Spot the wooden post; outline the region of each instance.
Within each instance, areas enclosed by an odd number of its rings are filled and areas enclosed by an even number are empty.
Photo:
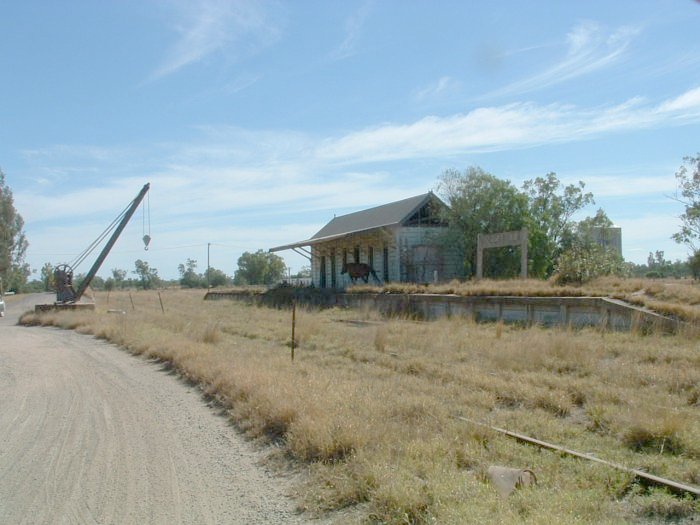
[[[569,325],[569,318],[568,305],[564,303],[563,302],[560,306],[560,322],[561,326],[566,327]]]
[[[488,234],[477,234],[477,256],[476,279],[483,279],[483,250],[489,248],[495,248],[507,246],[520,246],[521,250],[521,278],[525,279],[528,275],[528,231],[526,227],[520,230]]]
[[[483,244],[482,235],[480,232],[477,236],[477,260],[476,275],[476,279],[482,279],[483,275]]]
[[[158,290],[158,295],[161,308],[163,314],[164,312],[165,314],[164,307],[162,299],[161,294]]]
[[[295,334],[296,312],[296,300],[297,299],[293,300],[292,315],[292,321],[291,344],[291,360],[294,361],[295,345]]]
[[[132,294],[129,291],[129,296],[132,307],[132,310],[135,311],[135,306],[133,300]]]
[[[521,230],[521,279],[527,279],[528,275],[528,231],[526,227]]]

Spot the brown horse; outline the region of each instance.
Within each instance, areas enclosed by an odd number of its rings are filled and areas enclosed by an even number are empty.
[[[378,283],[381,283],[376,273],[371,266],[365,263],[345,263],[341,270],[341,274],[348,273],[353,283],[359,278],[362,278],[365,283],[368,283],[370,274],[375,278]]]

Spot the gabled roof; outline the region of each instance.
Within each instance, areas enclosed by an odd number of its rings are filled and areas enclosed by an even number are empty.
[[[278,251],[306,246],[342,237],[347,235],[384,227],[400,225],[433,198],[442,203],[431,191],[417,196],[341,216],[335,217],[312,237],[307,240],[287,245],[271,248],[270,251]]]
[[[424,194],[364,210],[336,217],[311,238],[316,239],[343,234],[347,234],[360,231],[399,224],[424,204],[433,193]]]

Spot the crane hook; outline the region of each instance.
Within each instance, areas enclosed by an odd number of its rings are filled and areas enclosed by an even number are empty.
[[[145,251],[148,251],[149,244],[151,240],[151,237],[147,234],[143,236],[144,248]]]

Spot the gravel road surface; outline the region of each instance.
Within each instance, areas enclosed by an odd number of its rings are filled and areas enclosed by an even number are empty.
[[[292,480],[274,476],[261,465],[262,454],[246,441],[200,397],[200,393],[163,370],[161,366],[132,356],[112,345],[70,331],[15,326],[19,313],[31,307],[37,296],[8,300],[6,317],[0,319],[0,524],[207,524],[300,523],[309,521],[295,513],[293,501],[287,497]],[[44,297],[37,302],[52,302],[52,296]]]

